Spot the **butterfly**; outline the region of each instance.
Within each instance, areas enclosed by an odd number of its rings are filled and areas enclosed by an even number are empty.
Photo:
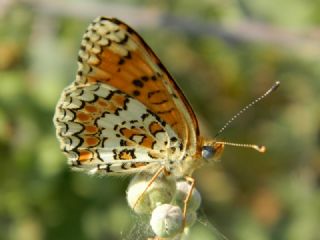
[[[60,142],[62,150],[67,157],[72,168],[85,171],[92,174],[99,173],[109,175],[133,174],[143,172],[155,173],[160,170],[177,178],[191,177],[194,170],[211,160],[219,158],[224,148],[224,144],[211,139],[205,139],[200,134],[198,122],[190,104],[174,80],[155,54],[138,33],[126,24],[116,18],[99,17],[91,23],[84,34],[78,56],[78,68],[75,81],[65,88],[57,105],[54,117],[57,137]]]
[[[135,210],[138,203],[151,184],[162,176],[169,176],[177,181],[184,178],[190,186],[183,202],[183,229],[187,216],[187,205],[192,196],[195,183],[192,177],[193,171],[205,164],[219,159],[226,145],[254,148],[260,152],[265,152],[264,147],[248,144],[241,144],[218,141],[214,139],[206,139],[200,133],[198,122],[190,104],[174,80],[155,54],[138,33],[122,21],[114,18],[98,17],[88,27],[83,37],[78,55],[78,66],[76,78],[71,84],[64,89],[58,102],[53,119],[61,149],[66,156],[71,167],[91,174],[122,175],[145,173],[151,176],[149,182],[136,200],[130,206]],[[219,134],[236,118],[253,105],[268,95],[280,85],[278,81],[267,92],[246,106],[221,128]]]
[[[185,198],[183,209],[183,216],[186,221],[187,205],[188,201],[191,197],[194,186],[193,171],[205,164],[219,159],[226,145],[252,148],[260,152],[264,152],[266,148],[255,145],[224,142],[204,138],[200,133],[198,122],[191,106],[177,84],[155,54],[138,33],[126,24],[118,19],[105,17],[98,17],[88,27],[83,37],[78,55],[78,68],[75,81],[64,89],[58,102],[53,119],[61,149],[66,156],[71,167],[91,174],[122,175],[145,173],[152,177],[147,187],[160,176],[170,176],[177,180],[184,179],[190,184],[190,189]],[[237,117],[269,94],[280,85],[277,81],[267,92],[246,106],[221,128],[218,135]]]

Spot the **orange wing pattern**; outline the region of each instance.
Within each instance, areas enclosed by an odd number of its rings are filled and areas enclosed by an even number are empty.
[[[177,160],[181,155],[181,143],[176,135],[168,125],[161,121],[138,101],[122,92],[108,85],[99,83],[95,83],[88,85],[80,85],[76,86],[72,85],[65,90],[57,107],[55,117],[55,123],[57,130],[57,135],[61,142],[61,146],[68,158],[71,165],[75,168],[85,170],[93,173],[97,172],[118,173],[132,173],[144,170],[148,170],[152,171],[168,163],[168,153]],[[174,168],[175,162],[171,162],[169,168]]]
[[[116,19],[103,17],[98,17],[88,28],[83,38],[78,58],[79,66],[76,84],[82,84],[100,82],[110,85],[122,91],[135,98],[145,105],[148,109],[157,115],[164,121],[171,126],[178,135],[184,142],[185,148],[195,148],[199,132],[198,123],[190,105],[168,72],[150,48],[138,34],[134,30],[124,23]]]
[[[125,24],[116,19],[101,17],[90,24],[83,38],[78,58],[78,69],[76,80],[64,90],[57,106],[54,121],[57,131],[57,135],[61,143],[61,147],[67,156],[71,166],[92,172],[124,173],[132,173],[144,170],[155,170],[162,166],[166,166],[167,171],[178,172],[174,175],[183,175],[181,160],[194,158],[199,142],[199,132],[197,120],[189,104],[183,94],[154,53],[137,33]]]

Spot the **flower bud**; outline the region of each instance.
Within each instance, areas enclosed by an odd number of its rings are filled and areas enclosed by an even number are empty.
[[[183,214],[181,208],[177,206],[169,204],[162,204],[157,207],[153,210],[152,215],[150,220],[150,224],[152,229],[157,236],[160,237],[164,238],[173,237],[177,234],[182,232],[183,222]]]
[[[176,191],[175,200],[177,204],[183,208],[184,204],[184,202],[191,188],[190,184],[186,181],[178,181],[176,184]],[[201,203],[201,196],[199,192],[196,188],[193,188],[190,199],[189,200],[187,204],[187,210],[190,211],[195,211],[200,207]]]
[[[167,176],[159,176],[152,182],[149,187],[150,180],[154,175],[146,173],[142,173],[133,177],[128,187],[127,192],[127,200],[130,207],[138,214],[151,214],[152,210],[157,206],[164,203],[170,203],[172,200],[175,193],[176,188],[175,179]]]

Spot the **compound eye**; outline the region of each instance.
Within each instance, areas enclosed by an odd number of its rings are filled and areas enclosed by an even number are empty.
[[[203,146],[202,149],[202,157],[205,159],[209,159],[213,157],[215,153],[215,149],[211,146]]]

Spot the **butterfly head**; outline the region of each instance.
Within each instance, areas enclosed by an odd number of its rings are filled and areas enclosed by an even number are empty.
[[[210,140],[211,141],[204,141],[203,145],[201,147],[201,155],[204,160],[208,162],[215,161],[219,159],[224,149],[224,145],[223,143]]]

